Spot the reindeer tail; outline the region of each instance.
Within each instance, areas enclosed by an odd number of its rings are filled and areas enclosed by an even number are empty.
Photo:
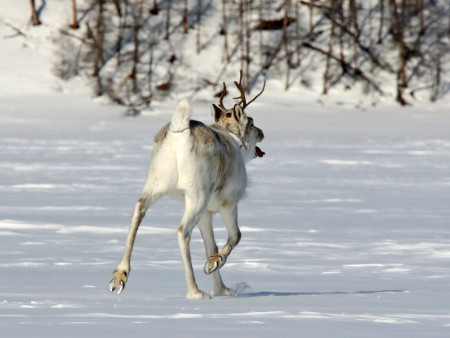
[[[170,129],[171,131],[176,132],[183,132],[183,131],[188,129],[189,127],[189,122],[192,115],[191,112],[189,103],[187,100],[183,100],[181,101],[180,101],[172,118]]]

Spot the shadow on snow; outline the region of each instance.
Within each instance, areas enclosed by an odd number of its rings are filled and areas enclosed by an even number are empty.
[[[278,297],[285,296],[309,296],[332,295],[346,295],[369,294],[392,293],[400,293],[407,292],[404,290],[371,290],[367,291],[342,292],[339,291],[331,292],[280,292],[272,291],[250,292],[246,292],[239,294],[239,297],[255,297],[274,296]]]

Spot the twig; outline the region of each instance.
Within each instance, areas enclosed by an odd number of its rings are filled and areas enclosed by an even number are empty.
[[[304,42],[302,45],[305,47],[312,49],[325,55],[328,56],[336,61],[340,63],[343,68],[343,69],[350,70],[352,73],[353,77],[359,77],[371,85],[377,91],[382,94],[384,93],[380,87],[373,81],[369,78],[359,69],[355,69],[355,68],[351,66],[351,64],[340,59],[340,58],[329,52],[324,50],[317,46],[315,46],[308,42]]]
[[[25,37],[28,36],[19,29],[9,23],[5,23],[5,25],[9,27],[17,33],[13,35],[7,35],[3,37],[4,39],[13,38],[17,36],[21,36]]]

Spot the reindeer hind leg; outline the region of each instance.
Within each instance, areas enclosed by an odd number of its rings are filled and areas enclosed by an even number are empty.
[[[125,287],[131,269],[130,265],[130,261],[133,248],[138,229],[149,207],[158,201],[162,195],[162,193],[150,193],[148,192],[143,194],[136,203],[132,217],[128,233],[123,257],[121,262],[113,272],[113,276],[109,284],[109,290],[112,292],[117,290],[117,293],[121,293]]]
[[[186,192],[185,205],[185,212],[177,232],[179,245],[185,270],[185,276],[188,290],[187,294],[187,298],[194,299],[212,298],[209,294],[199,289],[195,280],[190,251],[190,244],[192,231],[195,225],[197,225],[205,212],[206,206],[206,198],[200,194],[196,194],[195,196],[192,196]]]

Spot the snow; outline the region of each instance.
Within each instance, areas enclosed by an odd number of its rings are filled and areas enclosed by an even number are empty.
[[[226,284],[238,290],[240,296],[198,301],[184,299],[186,290],[176,231],[183,209],[182,205],[167,198],[161,200],[147,213],[136,239],[129,282],[120,296],[106,290],[113,270],[120,261],[132,210],[141,190],[150,159],[153,135],[170,119],[176,103],[170,100],[154,104],[139,117],[125,116],[123,108],[91,100],[82,80],[64,83],[43,70],[38,77],[23,71],[29,62],[41,64],[43,69],[51,69],[45,44],[31,54],[19,38],[2,40],[0,59],[15,62],[11,67],[1,61],[0,124],[0,272],[0,329],[4,337],[105,337],[110,336],[237,337],[447,337],[450,333],[450,208],[450,121],[448,98],[435,104],[420,104],[406,109],[387,102],[374,107],[359,105],[361,98],[348,94],[337,97],[301,96],[297,93],[278,91],[276,83],[269,83],[265,93],[247,109],[266,137],[261,146],[266,155],[249,163],[248,170],[251,181],[247,198],[240,203],[239,216],[242,239],[221,270]],[[198,284],[203,290],[210,291],[211,278],[201,272],[205,259],[201,236],[196,229],[192,242],[192,256]],[[210,102],[202,98],[193,99],[194,118],[210,123]],[[225,243],[226,232],[218,217],[215,228],[219,247]],[[0,37],[12,33],[1,21]],[[29,36],[34,29],[22,23],[21,27]],[[47,1],[47,10],[62,1]]]

